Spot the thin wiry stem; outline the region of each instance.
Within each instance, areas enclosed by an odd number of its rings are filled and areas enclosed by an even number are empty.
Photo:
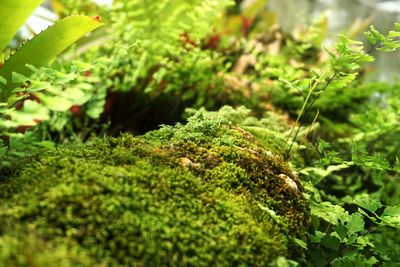
[[[315,103],[320,97],[322,92],[323,92],[329,87],[339,74],[339,71],[335,70],[333,74],[327,81],[323,87],[320,91],[321,93],[317,95],[316,96],[309,104],[308,102],[312,93],[316,87],[319,83],[317,79],[312,89],[310,89],[309,93],[303,104],[303,106],[296,120],[295,124],[287,138],[284,147],[285,148],[293,132],[296,127],[298,128],[297,129],[290,145],[288,149],[285,153],[285,158],[288,159],[290,158],[290,153],[300,131],[301,127],[297,127],[298,126],[300,118],[305,114],[306,114],[311,110]],[[353,61],[356,62],[360,59],[372,53],[378,49],[381,45],[381,42],[379,42],[374,45],[365,53],[361,55]],[[321,77],[320,79],[326,74],[324,73]]]
[[[319,79],[320,79],[324,77],[326,74],[326,72],[322,74],[320,78],[314,81],[315,82],[311,85],[310,83],[310,88],[306,98],[304,102],[301,110],[297,118],[294,126],[288,136],[285,142],[284,148],[285,148],[295,128],[297,127],[295,135],[288,150],[285,154],[285,157],[288,158],[290,157],[290,152],[299,133],[301,127],[298,127],[297,126],[302,116],[308,112],[307,106],[308,102],[314,91],[319,83]]]

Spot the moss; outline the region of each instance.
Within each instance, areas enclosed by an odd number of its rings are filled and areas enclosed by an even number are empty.
[[[97,266],[107,266],[106,263],[95,262],[92,258],[85,253],[79,245],[73,244],[65,243],[66,239],[54,240],[51,242],[46,242],[38,237],[35,233],[34,229],[30,229],[28,233],[23,230],[17,231],[13,231],[0,237],[0,257],[2,266],[27,266],[40,267],[45,266],[52,267]]]
[[[295,238],[304,239],[308,220],[308,210],[306,202],[302,197],[300,185],[288,166],[278,156],[273,154],[249,133],[236,126],[222,111],[213,113],[202,111],[193,115],[186,125],[168,126],[140,137],[124,135],[118,138],[107,139],[94,145],[72,148],[62,148],[39,155],[16,174],[3,181],[0,190],[0,244],[11,243],[0,248],[0,266],[39,266],[45,260],[59,262],[61,266],[170,266],[265,266],[280,257],[298,257],[302,250],[291,241]]]

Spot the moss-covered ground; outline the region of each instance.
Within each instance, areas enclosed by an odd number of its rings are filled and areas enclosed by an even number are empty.
[[[196,112],[185,125],[167,126],[140,137],[133,137],[129,135],[106,139],[95,144],[79,147],[63,147],[37,154],[33,158],[20,160],[18,172],[4,171],[0,184],[0,266],[249,266],[268,266],[280,257],[298,257],[301,253],[300,240],[305,240],[305,231],[309,220],[307,203],[302,196],[302,188],[286,163],[282,161],[277,148],[282,141],[279,135],[280,127],[271,125],[268,136],[261,143],[243,128],[256,130],[256,125],[239,127],[245,117],[242,111],[225,108],[218,112]]]

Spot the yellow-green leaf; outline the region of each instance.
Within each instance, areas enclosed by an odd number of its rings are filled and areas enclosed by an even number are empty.
[[[2,89],[3,99],[7,98],[12,89],[16,87],[19,84],[12,83],[12,73],[15,72],[27,76],[32,75],[32,69],[26,66],[28,64],[38,68],[48,63],[53,58],[62,52],[68,47],[87,33],[103,25],[98,19],[90,17],[77,15],[68,17],[62,20],[36,36],[14,54],[4,65],[0,70],[0,76],[6,79],[8,83],[6,87]]]
[[[0,26],[0,53],[1,53],[20,28],[34,11],[44,0],[1,0],[0,5],[0,19],[1,17]]]

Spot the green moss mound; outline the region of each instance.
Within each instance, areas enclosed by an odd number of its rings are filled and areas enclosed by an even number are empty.
[[[300,239],[304,240],[308,219],[307,203],[302,197],[300,185],[287,165],[274,153],[260,143],[249,133],[231,123],[239,119],[244,110],[225,108],[218,112],[197,112],[191,117],[186,125],[166,126],[140,137],[126,135],[113,139],[108,139],[91,146],[58,149],[37,155],[18,172],[0,181],[0,266],[266,266],[283,257],[297,257],[301,254]]]

